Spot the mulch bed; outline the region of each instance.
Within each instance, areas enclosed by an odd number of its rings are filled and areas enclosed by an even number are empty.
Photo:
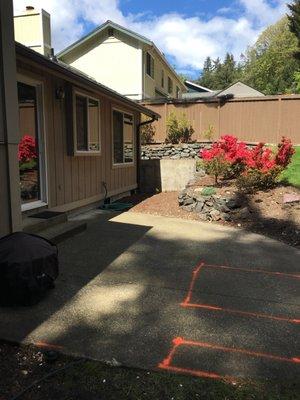
[[[243,195],[246,204],[250,212],[248,219],[237,219],[233,221],[213,221],[208,223],[216,223],[245,229],[253,232],[262,234],[281,241],[290,245],[300,248],[300,203],[283,204],[283,196],[286,194],[300,194],[300,191],[294,187],[281,185],[276,188],[264,191],[259,191],[253,194],[247,194]],[[126,199],[126,201],[131,201],[135,204],[131,211],[184,219],[200,221],[199,214],[192,212],[188,212],[179,207],[178,200],[178,196],[179,192],[163,192],[151,196],[141,195],[135,195]],[[217,189],[217,194],[222,196],[237,194],[237,190],[233,181],[225,181]],[[213,184],[212,180],[207,176],[200,179],[194,186],[208,186]]]

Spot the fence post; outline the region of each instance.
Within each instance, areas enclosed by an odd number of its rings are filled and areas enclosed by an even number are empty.
[[[281,135],[281,130],[282,112],[282,97],[281,95],[278,99],[278,114],[277,131],[277,143],[279,143]]]
[[[221,112],[220,107],[220,102],[218,102],[218,139],[220,138],[221,134],[220,119],[220,110]]]

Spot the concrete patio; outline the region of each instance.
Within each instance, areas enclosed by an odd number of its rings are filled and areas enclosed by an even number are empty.
[[[0,338],[25,343],[47,343],[66,353],[119,363],[123,365],[154,369],[160,365],[166,369],[194,373],[204,377],[206,372],[218,376],[261,378],[296,379],[300,371],[299,321],[300,317],[300,283],[299,276],[300,252],[293,248],[262,236],[235,229],[203,223],[127,212],[119,215],[97,211],[77,216],[76,220],[86,220],[88,227],[86,231],[59,245],[60,257],[60,274],[55,289],[39,304],[32,308],[0,309]],[[174,345],[172,340],[178,337],[185,339],[176,348],[170,359],[166,359]],[[206,264],[193,281],[193,272],[202,259]],[[190,288],[190,301],[182,304],[187,297]]]

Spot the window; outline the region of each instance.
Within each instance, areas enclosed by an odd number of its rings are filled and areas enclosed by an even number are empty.
[[[176,87],[176,98],[178,99],[180,96],[180,89],[177,85]]]
[[[120,164],[133,163],[134,153],[134,147],[133,136],[134,126],[133,115],[122,112],[117,110],[113,110],[113,164]]]
[[[168,78],[168,93],[171,94],[172,94],[173,90],[173,82],[171,78],[169,76]]]
[[[154,79],[154,59],[147,51],[146,56],[146,71],[147,75],[148,75]]]
[[[74,120],[75,124],[75,152],[79,153],[83,152],[96,153],[100,153],[100,112],[99,101],[82,94],[75,93],[75,116]]]
[[[164,88],[164,70],[162,70],[161,73],[161,87]]]

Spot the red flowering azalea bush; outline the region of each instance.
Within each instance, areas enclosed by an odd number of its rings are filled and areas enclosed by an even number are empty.
[[[210,175],[214,175],[216,184],[218,181],[218,177],[221,175],[227,178],[232,178],[237,176],[246,168],[246,161],[249,156],[249,150],[244,142],[239,142],[236,137],[229,135],[223,135],[219,141],[213,143],[211,149],[205,149],[200,152],[200,157],[202,157],[205,171]]]
[[[20,163],[28,162],[32,160],[37,158],[36,143],[35,138],[29,135],[24,135],[21,140],[18,147],[18,158]]]
[[[262,142],[251,149],[243,142],[238,142],[236,137],[229,135],[225,135],[217,142],[213,143],[211,149],[202,150],[200,153],[206,173],[214,176],[217,184],[219,175],[228,178],[237,177],[237,187],[249,189],[269,188],[275,185],[277,180],[278,176],[282,171],[290,163],[294,150],[290,139],[283,137],[278,147],[276,154]]]
[[[282,166],[280,167],[286,168],[291,161],[292,156],[295,152],[295,150],[290,139],[284,137],[283,136],[281,141],[278,145],[278,149],[275,160],[277,165]]]

